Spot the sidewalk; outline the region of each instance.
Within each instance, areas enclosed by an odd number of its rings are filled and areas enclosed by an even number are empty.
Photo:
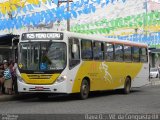
[[[160,85],[160,79],[158,78],[152,78],[154,79],[150,79],[150,85]]]

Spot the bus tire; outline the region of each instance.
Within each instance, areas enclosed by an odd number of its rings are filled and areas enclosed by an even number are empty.
[[[90,88],[88,80],[84,79],[83,80],[81,84],[80,91],[80,99],[83,100],[88,98],[89,94]]]
[[[131,79],[128,77],[127,76],[125,83],[123,91],[124,94],[129,94],[131,89]]]

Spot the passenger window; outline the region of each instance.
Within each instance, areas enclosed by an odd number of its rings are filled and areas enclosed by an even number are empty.
[[[104,50],[105,56],[104,54],[105,58],[103,58],[107,61],[113,61],[114,59],[114,45],[110,43],[105,43],[104,46]]]
[[[90,40],[82,40],[81,43],[81,53],[82,59],[89,59],[87,60],[93,59],[93,55],[92,46],[92,41]]]
[[[143,62],[148,62],[148,57],[147,48],[140,48],[140,61]]]
[[[74,67],[75,66],[80,63],[80,55],[79,44],[79,40],[76,38],[70,38],[69,41],[69,65],[70,69]]]
[[[103,53],[104,50],[103,49],[103,43],[101,42],[94,42],[93,53],[95,61],[96,60],[103,60],[104,55],[104,51]]]
[[[115,60],[118,61],[123,61],[124,57],[123,56],[123,45],[115,44]]]
[[[132,54],[132,58],[133,62],[139,62],[140,61],[139,48],[140,47],[132,47],[133,51]]]
[[[126,46],[125,44],[124,49],[124,61],[131,61],[131,46]]]

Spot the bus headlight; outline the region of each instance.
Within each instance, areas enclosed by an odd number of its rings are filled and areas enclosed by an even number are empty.
[[[67,78],[67,76],[63,75],[64,76],[61,76],[55,81],[59,83],[65,81]]]
[[[21,76],[17,76],[17,80],[19,80],[19,81],[24,83],[24,81],[22,77]]]

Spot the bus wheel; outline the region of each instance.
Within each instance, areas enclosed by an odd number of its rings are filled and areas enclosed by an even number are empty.
[[[123,91],[124,94],[129,94],[131,89],[131,80],[128,76],[126,79],[126,80]]]
[[[90,89],[89,82],[85,79],[84,79],[81,84],[80,93],[80,99],[82,99],[83,100],[88,98]]]

